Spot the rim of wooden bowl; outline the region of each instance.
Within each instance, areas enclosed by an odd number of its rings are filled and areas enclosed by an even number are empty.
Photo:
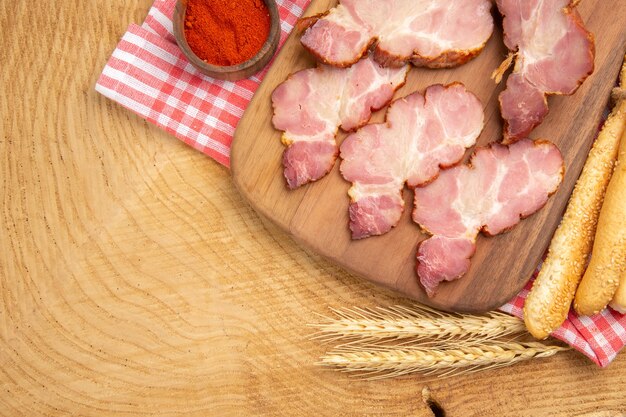
[[[174,34],[177,44],[191,64],[204,74],[214,78],[232,81],[248,78],[263,69],[273,56],[276,51],[278,45],[280,30],[280,20],[278,12],[278,8],[275,0],[264,0],[269,12],[270,18],[270,31],[266,40],[262,47],[252,58],[239,64],[230,66],[220,66],[209,64],[198,57],[191,49],[184,35],[184,21],[187,4],[187,0],[178,0],[174,9],[173,22],[173,26]]]

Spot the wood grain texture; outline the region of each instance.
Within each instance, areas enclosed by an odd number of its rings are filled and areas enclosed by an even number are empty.
[[[543,124],[530,135],[534,139],[547,139],[557,144],[563,153],[566,165],[566,175],[559,189],[542,210],[523,221],[509,232],[492,238],[479,236],[470,269],[462,279],[440,285],[435,296],[429,299],[418,282],[415,270],[416,245],[427,237],[410,218],[413,194],[408,190],[404,191],[406,209],[397,227],[385,235],[352,242],[348,226],[348,183],[341,178],[337,163],[329,175],[315,183],[291,191],[286,188],[281,164],[283,148],[280,140],[281,132],[274,130],[271,124],[272,109],[270,97],[272,91],[292,72],[315,65],[300,44],[299,37],[292,35],[279,55],[238,126],[233,144],[231,166],[235,182],[242,193],[258,211],[292,235],[301,243],[360,276],[398,291],[425,304],[452,311],[479,312],[497,308],[512,298],[526,283],[538,264],[558,223],[596,133],[612,87],[621,66],[622,54],[626,45],[626,3],[618,2],[623,13],[616,13],[613,3],[600,0],[586,0],[578,6],[583,19],[596,38],[595,72],[572,97],[553,97],[549,99],[550,111]],[[498,96],[505,84],[495,85],[490,76],[507,54],[499,24],[484,51],[468,64],[449,70],[411,69],[405,86],[394,97],[402,97],[436,83],[462,82],[484,103],[486,125],[476,144],[484,145],[501,139],[502,124],[499,113]],[[332,0],[314,0],[306,14],[320,13],[336,3]],[[373,115],[372,122],[383,121],[385,109]],[[339,140],[346,136],[340,133]]]
[[[308,339],[310,331],[304,324],[314,322],[331,307],[391,305],[408,301],[352,276],[318,256],[306,253],[286,234],[274,226],[264,224],[233,188],[229,173],[221,166],[95,93],[93,86],[109,54],[129,22],[141,22],[150,5],[150,0],[57,2],[43,0],[34,7],[28,2],[1,2],[0,104],[0,416],[410,416],[424,417],[433,415],[421,399],[421,389],[427,384],[448,416],[618,416],[626,412],[624,397],[626,361],[623,356],[604,371],[574,352],[497,371],[443,380],[415,376],[367,383],[313,365],[326,348]]]

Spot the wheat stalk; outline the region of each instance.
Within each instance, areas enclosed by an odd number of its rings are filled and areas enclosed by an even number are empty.
[[[571,348],[532,342],[523,342],[515,340],[527,334],[522,321],[510,315],[496,311],[481,315],[458,314],[441,312],[419,304],[410,307],[402,306],[367,308],[354,308],[331,309],[335,317],[322,316],[322,323],[310,324],[318,331],[311,337],[328,342],[339,342],[332,351],[321,357],[321,365],[330,366],[345,372],[355,372],[360,376],[372,379],[387,378],[417,372],[447,376],[505,366],[529,359],[550,356]]]
[[[342,347],[322,356],[320,364],[333,367],[345,372],[356,372],[369,379],[380,379],[404,375],[415,372],[420,372],[428,374],[451,375],[506,366],[522,361],[534,358],[548,357],[571,348],[561,346],[547,345],[536,342],[521,343],[515,342],[492,342],[488,344],[477,344],[464,346],[454,349],[439,349],[414,347],[410,348],[396,349],[392,347],[366,351],[361,351],[353,347],[346,349]]]
[[[455,341],[461,338],[472,339],[478,342],[504,336],[523,333],[525,329],[522,321],[505,313],[491,312],[484,315],[476,315],[445,313],[423,306],[415,306],[410,308],[403,306],[394,306],[386,308],[356,308],[333,309],[336,317],[332,318],[321,316],[324,322],[310,325],[319,330],[312,337],[326,341],[351,341],[355,339],[366,339],[371,342],[384,339],[391,339],[395,340],[415,338],[422,339],[426,344],[429,340],[440,345],[444,341]]]

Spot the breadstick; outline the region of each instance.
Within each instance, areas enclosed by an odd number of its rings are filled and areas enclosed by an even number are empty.
[[[626,100],[618,100],[592,147],[570,199],[564,216],[552,239],[547,256],[526,300],[524,308],[524,321],[529,332],[537,338],[543,339],[562,324],[566,318],[577,287],[583,275],[588,256],[592,249],[595,230],[603,198],[613,170],[613,162],[617,156],[620,138],[625,130]],[[623,63],[621,74],[621,87],[626,86],[626,62]]]
[[[617,166],[610,184],[611,190],[616,189],[618,194],[605,197],[605,204],[617,204],[619,211],[616,213],[618,221],[622,224],[617,226],[622,228],[622,235],[626,234],[626,199],[626,131],[622,137]],[[626,313],[626,269],[621,274],[618,288],[610,304],[612,308],[621,313]],[[626,246],[622,245],[621,259],[626,261]]]
[[[620,278],[626,271],[626,138],[626,133],[622,132],[618,157],[613,174],[607,188],[599,218],[590,262],[577,291],[574,304],[576,311],[582,315],[590,315],[598,313],[613,299],[620,283]],[[615,97],[621,106],[625,102],[624,95],[625,89],[623,77],[620,86],[615,92]],[[626,115],[621,113],[622,125],[626,124]],[[626,73],[623,67],[622,76]],[[615,305],[621,305],[618,301]]]
[[[575,310],[582,315],[590,315],[598,313],[613,299],[620,282],[620,278],[626,270],[626,141],[622,134],[622,142],[615,170],[607,188],[599,218],[593,247],[591,260],[577,291],[575,301]]]
[[[613,299],[610,304],[612,308],[622,314],[626,314],[626,272],[621,274],[620,283],[618,289]]]

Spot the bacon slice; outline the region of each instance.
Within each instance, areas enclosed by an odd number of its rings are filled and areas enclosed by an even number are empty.
[[[554,193],[562,180],[564,169],[563,159],[557,147],[549,142],[524,139],[510,146],[496,144],[480,149],[473,155],[470,165],[459,166],[443,171],[437,179],[428,185],[415,190],[415,203],[413,219],[425,231],[433,235],[419,245],[417,253],[417,274],[428,295],[432,296],[440,282],[457,279],[466,273],[470,265],[469,260],[474,253],[476,238],[480,230],[489,236],[503,233],[517,224],[520,220],[538,211],[546,202],[549,196]]]
[[[346,67],[359,60],[366,52],[371,45],[375,43],[374,51],[375,59],[381,64],[391,66],[401,65],[410,61],[415,65],[436,68],[457,66],[466,62],[480,52],[493,31],[493,20],[490,12],[491,2],[486,0],[342,0],[340,4],[332,9],[306,30],[301,39],[301,43],[321,62],[335,66]]]
[[[350,225],[353,240],[385,233],[398,223],[404,207],[402,192],[405,182],[411,187],[425,184],[437,176],[441,167],[451,166],[461,160],[467,148],[474,144],[483,127],[483,107],[479,100],[459,82],[446,86],[438,85],[430,86],[423,95],[415,93],[393,102],[388,110],[386,123],[367,125],[346,138],[340,148],[342,161],[340,168],[343,177],[353,185],[348,192],[352,200],[349,207]]]
[[[383,68],[369,58],[360,61],[350,68],[342,69],[321,65],[316,68],[303,70],[293,74],[275,89],[272,95],[274,113],[272,121],[275,128],[284,131],[281,141],[287,148],[283,155],[284,174],[289,188],[293,189],[307,183],[320,179],[332,169],[338,153],[338,149],[335,139],[339,126],[346,131],[354,130],[367,122],[371,116],[372,111],[382,108],[391,100],[395,91],[405,83],[408,66],[401,68]]]
[[[535,127],[541,123],[548,112],[546,95],[560,94],[567,95],[573,94],[579,86],[594,70],[594,44],[593,35],[586,30],[582,21],[571,0],[497,0],[497,6],[503,17],[504,41],[508,49],[516,53],[515,71],[508,78],[506,88],[499,97],[502,116],[504,120],[504,144],[511,143],[526,137]]]

